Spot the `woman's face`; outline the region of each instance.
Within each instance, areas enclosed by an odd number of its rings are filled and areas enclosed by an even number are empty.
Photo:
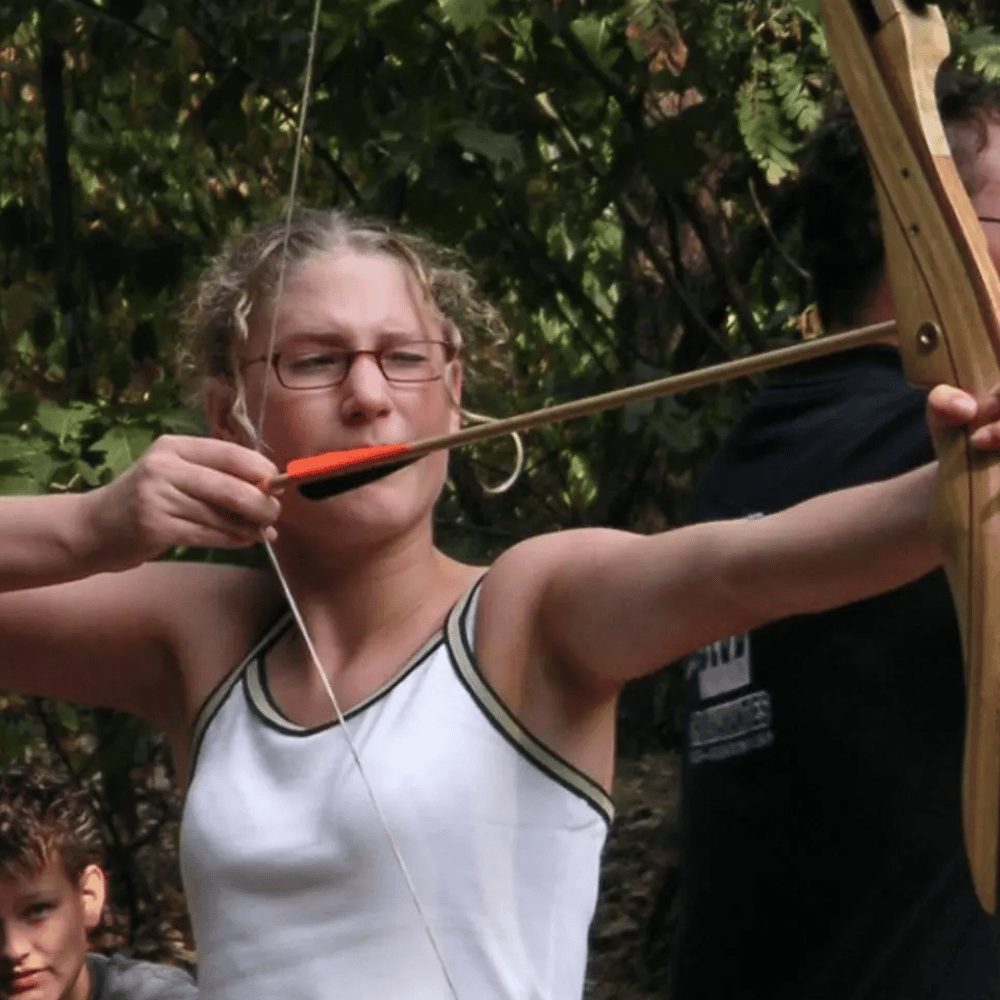
[[[354,356],[343,383],[323,388],[290,389],[280,383],[272,366],[256,363],[246,370],[248,412],[256,425],[263,404],[265,453],[281,468],[292,459],[332,450],[411,441],[457,428],[460,417],[448,394],[457,400],[461,389],[459,365],[451,363],[440,380],[408,383],[389,382],[370,353]],[[413,274],[403,263],[387,255],[344,250],[315,257],[293,267],[287,275],[275,326],[274,352],[284,354],[321,352],[325,347],[370,352],[405,341],[445,339],[439,323],[422,302],[422,293]],[[320,503],[323,517],[347,517],[355,531],[365,525],[402,526],[407,522],[428,518],[445,479],[447,457],[441,452],[360,489]],[[246,358],[267,354],[273,316],[272,309],[259,309],[251,317]],[[316,504],[289,490],[283,502],[286,525],[317,517]]]

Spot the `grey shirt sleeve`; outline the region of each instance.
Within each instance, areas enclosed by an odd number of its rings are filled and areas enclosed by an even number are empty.
[[[197,1000],[197,989],[191,976],[181,968],[136,960],[120,955],[109,957],[91,954],[87,959],[92,979],[92,988],[90,1000]]]

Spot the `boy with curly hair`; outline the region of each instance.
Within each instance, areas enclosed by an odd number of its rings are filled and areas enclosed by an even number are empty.
[[[48,773],[13,770],[0,774],[0,997],[21,1000],[195,1000],[198,993],[189,975],[180,969],[116,956],[108,957],[88,952],[88,933],[100,923],[106,892],[106,876],[100,865],[101,843],[97,825],[85,796]]]

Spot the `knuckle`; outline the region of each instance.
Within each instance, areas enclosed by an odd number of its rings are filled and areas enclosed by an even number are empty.
[[[154,445],[147,453],[139,465],[142,476],[146,480],[164,475],[167,473],[172,463],[172,452],[163,447],[158,448]]]
[[[176,451],[176,440],[174,436],[168,435],[160,435],[150,446],[146,453],[148,457],[157,459],[162,456]]]

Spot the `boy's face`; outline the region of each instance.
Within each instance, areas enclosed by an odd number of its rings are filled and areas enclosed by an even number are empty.
[[[37,875],[28,877],[0,876],[0,998],[15,1000],[88,1000],[90,979],[85,963],[88,932],[99,923],[105,895],[104,873],[97,865],[87,866],[76,885],[68,876],[59,858],[49,860]]]

